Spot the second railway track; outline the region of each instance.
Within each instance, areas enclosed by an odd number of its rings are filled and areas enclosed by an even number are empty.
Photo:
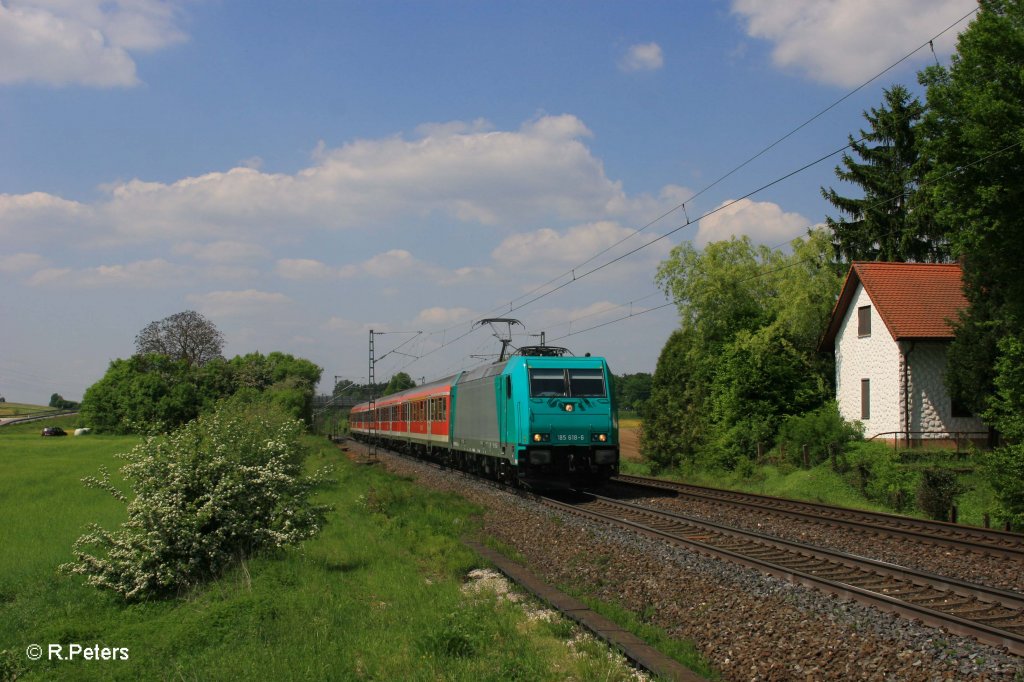
[[[1024,534],[913,518],[891,514],[858,510],[827,505],[710,488],[638,476],[621,475],[613,480],[626,484],[673,491],[678,496],[709,503],[739,507],[789,516],[813,523],[847,527],[859,530],[905,538],[915,541],[1024,561]]]
[[[822,549],[593,495],[588,495],[574,504],[547,498],[544,503],[564,511],[623,526],[686,546],[703,553],[743,564],[782,578],[873,605],[879,608],[991,644],[1004,647],[1016,655],[1024,655],[1024,595],[954,580],[840,552]]]

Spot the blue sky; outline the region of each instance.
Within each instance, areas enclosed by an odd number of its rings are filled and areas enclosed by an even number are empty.
[[[45,403],[54,391],[77,401],[113,359],[133,353],[135,336],[147,323],[190,308],[205,314],[225,333],[225,354],[282,350],[317,362],[327,378],[366,379],[368,329],[397,332],[377,338],[377,355],[410,341],[378,365],[378,379],[400,370],[428,380],[477,363],[497,346],[486,329],[465,335],[474,319],[505,314],[540,284],[578,280],[509,314],[575,351],[606,355],[617,372],[651,371],[677,317],[671,306],[589,331],[584,329],[665,303],[652,282],[657,264],[681,240],[706,241],[742,234],[770,246],[783,245],[829,214],[818,187],[833,185],[837,156],[591,275],[577,276],[687,221],[697,217],[841,147],[863,124],[862,111],[881,102],[883,88],[898,82],[916,89],[915,70],[936,60],[947,64],[958,27],[863,89],[788,140],[693,200],[695,193],[972,11],[973,0],[817,0],[670,2],[267,2],[256,0],[0,0],[0,394],[11,400]],[[669,215],[632,237],[631,233],[668,211]]]

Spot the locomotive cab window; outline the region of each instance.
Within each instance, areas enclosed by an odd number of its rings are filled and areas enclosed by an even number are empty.
[[[605,384],[602,369],[570,369],[568,372],[569,377],[570,393],[572,397],[605,397],[606,393]]]
[[[557,369],[534,369],[529,369],[530,387],[530,393],[531,397],[563,397],[567,396],[565,374],[563,370]]]

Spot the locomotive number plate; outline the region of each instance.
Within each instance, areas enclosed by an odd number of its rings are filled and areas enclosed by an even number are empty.
[[[581,442],[585,441],[585,436],[581,434],[556,434],[556,441],[577,441]]]

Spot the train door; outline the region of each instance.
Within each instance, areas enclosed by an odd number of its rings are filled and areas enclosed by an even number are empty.
[[[509,459],[514,455],[516,444],[515,431],[514,404],[512,400],[512,390],[511,375],[499,375],[498,395],[499,427],[501,450],[504,457]]]

